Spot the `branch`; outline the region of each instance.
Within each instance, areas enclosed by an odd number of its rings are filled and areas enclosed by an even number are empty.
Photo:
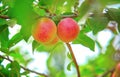
[[[0,15],[0,18],[7,19],[9,19],[9,17],[5,15]]]
[[[100,76],[98,77],[106,77],[109,73],[113,73],[115,69],[114,67],[113,69],[109,70]]]
[[[40,9],[44,9],[47,13],[50,13],[50,11],[44,7],[40,6],[39,7]]]
[[[66,43],[67,46],[72,56],[73,61],[75,65],[77,73],[78,76],[76,77],[80,77],[80,72],[79,67],[75,58],[71,45],[68,43]]]
[[[51,14],[49,10],[47,8],[40,6],[39,7],[40,9],[44,9],[47,14],[48,12],[49,16],[46,16],[50,18],[57,16],[56,14]],[[78,16],[77,12],[75,11],[76,12],[70,15],[61,15],[61,18],[68,18],[66,17],[74,18]]]
[[[21,68],[25,70],[36,74],[39,75],[46,77],[48,77],[48,76],[42,73],[37,72],[30,69],[24,67],[20,65]],[[6,59],[7,61],[14,62],[12,60],[1,55],[0,54],[0,58]]]
[[[1,13],[9,9],[8,7],[2,10],[0,10],[0,14]]]
[[[69,15],[61,15],[62,18],[68,18],[66,17],[74,18],[78,16],[78,14],[73,14]]]

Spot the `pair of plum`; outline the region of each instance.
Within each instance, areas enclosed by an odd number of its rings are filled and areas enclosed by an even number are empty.
[[[48,18],[42,18],[38,20],[34,25],[32,33],[33,36],[36,41],[41,43],[44,44],[51,44],[51,45],[56,43],[60,40],[59,39],[62,41],[67,43],[72,41],[78,36],[79,32],[80,31],[79,26],[76,21],[71,18],[65,18],[60,21],[56,27],[56,25],[52,19]]]

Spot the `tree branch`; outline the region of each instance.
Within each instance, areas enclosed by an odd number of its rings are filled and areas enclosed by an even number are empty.
[[[48,76],[42,73],[37,72],[30,69],[23,67],[25,66],[20,65],[21,68],[25,70],[36,74],[39,75],[46,77],[48,77]],[[12,60],[1,55],[0,54],[0,58],[6,59],[7,61],[12,62]]]
[[[71,45],[68,43],[66,43],[67,46],[72,56],[73,61],[75,65],[77,73],[78,76],[76,77],[80,77],[80,72],[79,67],[75,58]]]
[[[97,77],[106,77],[109,73],[113,73],[115,69],[114,67],[113,69],[109,70],[100,76]]]
[[[5,15],[0,15],[0,18],[7,19],[9,19],[9,17]]]

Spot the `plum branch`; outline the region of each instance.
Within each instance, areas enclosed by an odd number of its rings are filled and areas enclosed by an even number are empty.
[[[109,73],[113,73],[115,69],[116,68],[113,68],[109,70],[100,76],[97,77],[106,77]]]
[[[0,18],[5,19],[9,19],[9,16],[5,15],[0,15]]]
[[[79,67],[75,58],[71,45],[68,43],[66,43],[67,46],[72,56],[73,61],[75,65],[77,73],[78,76],[76,77],[80,77],[80,72]]]
[[[45,74],[34,71],[30,69],[23,67],[25,66],[20,65],[21,68],[32,73],[34,73],[38,75],[39,75],[46,77],[50,77]],[[9,60],[9,57],[7,57],[0,55],[0,59],[1,58],[8,60],[6,61],[13,62],[10,58]]]

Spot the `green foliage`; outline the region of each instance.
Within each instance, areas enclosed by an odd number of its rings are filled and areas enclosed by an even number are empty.
[[[87,76],[92,77],[101,75],[107,71],[111,70],[112,69],[113,69],[116,64],[116,62],[113,57],[115,53],[115,50],[113,46],[112,47],[113,38],[110,42],[110,43],[107,47],[107,49],[104,54],[102,53],[98,54],[100,55],[94,59],[90,60],[89,61],[86,65],[82,66],[81,67],[82,77],[89,77]],[[111,76],[107,76],[105,77],[109,77]],[[85,71],[87,72],[84,72]]]
[[[113,20],[117,22],[118,24],[118,28],[120,33],[120,19],[119,21],[120,15],[120,8],[117,9],[113,8],[108,8],[106,9],[107,11],[106,16],[111,20]]]
[[[43,17],[48,17],[52,19],[56,24],[57,25],[59,21],[63,18],[70,17],[76,20],[80,26],[80,32],[78,36],[75,40],[70,43],[73,44],[80,44],[88,48],[93,51],[95,51],[95,47],[97,44],[100,52],[96,58],[90,58],[88,59],[88,63],[83,65],[84,66],[80,66],[81,76],[82,77],[95,77],[99,76],[103,74],[114,67],[117,62],[115,61],[113,57],[116,51],[120,50],[115,48],[117,48],[118,47],[113,47],[114,41],[118,33],[119,36],[120,28],[120,7],[116,6],[116,4],[120,4],[120,0],[83,0],[85,1],[77,0],[26,0],[0,0],[0,77],[20,77],[22,76],[29,77],[29,74],[35,72],[28,70],[30,69],[23,69],[23,67],[21,67],[21,63],[24,67],[25,66],[29,65],[30,61],[34,58],[31,57],[33,56],[25,57],[28,56],[28,53],[24,53],[23,48],[20,46],[16,46],[21,42],[23,42],[23,38],[25,40],[26,44],[31,46],[32,52],[36,52],[40,53],[44,52],[48,54],[49,54],[46,63],[48,73],[46,74],[52,77],[68,77],[69,75],[67,74],[65,69],[69,70],[67,71],[72,71],[71,66],[75,67],[71,54],[68,52],[66,55],[66,48],[65,44],[61,41],[54,45],[44,45],[35,41],[36,40],[30,38],[31,36],[33,24],[40,18]],[[103,54],[102,52],[103,48],[105,48],[100,45],[100,42],[96,39],[99,32],[105,30],[105,29],[109,29],[114,36],[112,40],[108,42],[108,45],[105,52]],[[10,38],[10,28],[14,28],[16,24],[20,25],[21,26],[20,31],[15,34]],[[108,28],[108,23],[111,21],[115,21],[117,25],[119,26],[115,29],[117,33],[115,34],[114,32],[112,33],[112,30]],[[110,8],[107,6],[111,6],[112,4],[118,8]],[[72,73],[70,77],[75,77],[77,73]],[[6,60],[10,61],[5,66],[4,63],[5,59]],[[87,35],[90,31],[93,35],[91,36]],[[68,63],[66,60],[67,56],[70,60]],[[43,73],[38,77],[44,77]],[[110,77],[110,72],[109,74],[104,77]],[[29,49],[24,50],[30,53]],[[65,63],[66,65],[67,63],[67,68],[65,68]],[[12,59],[13,61],[10,60]]]
[[[1,31],[0,36],[1,47],[0,50],[4,52],[7,52],[8,50],[8,43],[9,37],[8,39],[9,32],[7,26],[8,25],[2,25],[5,27],[1,28],[2,33]]]
[[[105,17],[97,17],[95,18],[88,18],[86,22],[86,25],[90,27],[90,28],[93,32],[93,34],[96,34],[100,31],[106,28],[106,27],[108,23],[108,19]]]
[[[10,40],[9,39],[8,46],[9,48],[15,45],[24,38],[22,36],[20,33],[15,34]]]
[[[75,44],[81,44],[89,48],[94,51],[95,44],[94,40],[93,40],[85,34],[81,32],[80,32],[77,39],[72,42]]]

